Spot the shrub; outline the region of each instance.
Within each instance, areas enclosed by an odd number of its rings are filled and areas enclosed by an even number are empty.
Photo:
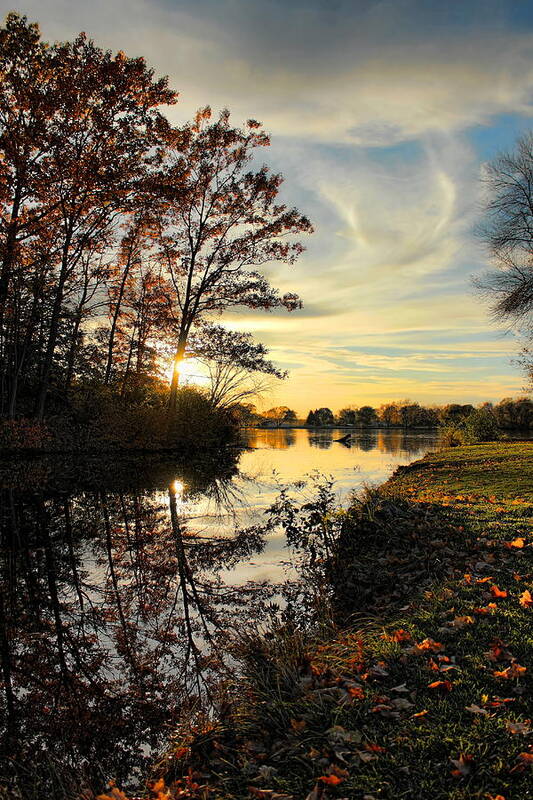
[[[178,391],[175,413],[168,432],[168,444],[188,447],[225,444],[236,436],[237,423],[230,411],[216,407],[210,400],[205,393],[196,388],[186,386]]]
[[[460,446],[466,443],[464,430],[461,426],[450,424],[442,428],[439,439],[439,443],[443,448]]]
[[[499,427],[494,413],[488,409],[482,408],[476,410],[470,414],[464,422],[464,431],[465,443],[470,444],[481,442],[492,441],[499,439]]]
[[[24,418],[15,420],[5,420],[0,423],[0,450],[39,450],[44,449],[51,440],[50,433],[46,425],[33,420]]]

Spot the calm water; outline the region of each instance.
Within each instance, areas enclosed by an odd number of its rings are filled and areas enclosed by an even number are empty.
[[[234,478],[233,485],[241,494],[235,497],[233,509],[241,520],[253,521],[277,498],[281,485],[301,480],[314,471],[333,478],[341,502],[353,490],[366,484],[378,484],[387,479],[398,465],[406,464],[422,456],[436,446],[437,434],[431,431],[423,433],[405,433],[401,431],[378,431],[358,432],[352,435],[351,443],[347,445],[334,441],[346,434],[346,430],[313,431],[302,429],[258,430],[249,431],[247,439],[250,450],[244,452],[239,461],[239,475]],[[253,579],[281,580],[286,569],[285,563],[287,555],[283,533],[268,535],[263,551],[247,562],[238,564],[230,573],[226,572],[224,577],[232,582]],[[195,509],[196,514],[202,506],[201,499]]]
[[[98,459],[80,464],[41,461],[11,462],[0,468],[1,562],[0,645],[3,689],[0,702],[3,762],[0,780],[16,779],[27,788],[36,775],[45,776],[52,797],[60,782],[77,792],[81,781],[98,792],[110,776],[125,785],[139,777],[151,752],[162,749],[174,727],[197,706],[199,698],[213,698],[221,674],[232,669],[231,642],[276,615],[281,582],[298,578],[281,530],[267,530],[265,511],[279,494],[280,485],[300,480],[315,470],[333,478],[341,499],[360,485],[384,481],[396,466],[416,459],[435,446],[435,434],[374,431],[355,434],[350,447],[334,441],[345,432],[294,430],[248,431],[246,449],[180,463],[145,459],[107,464]]]

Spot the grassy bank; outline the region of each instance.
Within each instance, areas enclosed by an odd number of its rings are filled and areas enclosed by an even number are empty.
[[[251,639],[239,648],[246,684],[228,688],[218,722],[206,721],[179,735],[171,753],[157,768],[151,797],[303,799],[332,798],[430,798],[522,800],[533,796],[532,674],[533,660],[533,443],[505,443],[458,448],[430,455],[397,473],[382,489],[364,494],[347,512],[335,515],[339,529],[327,567],[332,588],[331,604],[339,625],[335,631],[301,634],[287,626],[261,640]]]

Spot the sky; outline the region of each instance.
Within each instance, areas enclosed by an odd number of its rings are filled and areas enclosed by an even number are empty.
[[[285,404],[304,414],[309,408],[375,405],[407,397],[422,403],[478,402],[523,394],[524,378],[515,360],[522,346],[519,334],[494,326],[471,281],[487,267],[485,253],[475,231],[484,209],[483,168],[501,151],[512,149],[517,136],[533,128],[533,5],[526,0],[290,0],[45,0],[21,0],[17,7],[0,2],[2,13],[15,10],[40,23],[45,40],[68,39],[83,30],[102,47],[142,56],[180,92],[180,102],[167,113],[175,124],[190,118],[198,107],[229,108],[235,125],[249,118],[259,119],[272,136],[272,146],[262,153],[265,163],[285,176],[281,199],[309,216],[317,232],[305,242],[307,250],[295,266],[270,265],[266,271],[276,287],[301,294],[305,307],[296,313],[238,312],[223,318],[229,327],[250,331],[270,348],[272,359],[291,376],[263,399],[262,406]]]

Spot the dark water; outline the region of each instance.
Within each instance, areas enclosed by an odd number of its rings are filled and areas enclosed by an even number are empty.
[[[82,463],[25,461],[4,463],[0,469],[1,560],[0,641],[2,688],[0,697],[2,761],[0,782],[18,781],[23,797],[74,796],[83,787],[98,791],[111,776],[124,786],[140,777],[152,753],[162,749],[178,722],[196,713],[200,702],[220,702],[220,677],[232,672],[231,642],[277,616],[278,584],[298,577],[282,531],[265,527],[265,509],[277,498],[281,484],[298,480],[314,470],[334,478],[340,499],[361,484],[382,482],[398,464],[406,464],[436,446],[434,433],[371,432],[356,434],[350,448],[333,440],[344,432],[295,430],[249,431],[246,449],[178,462],[143,459],[106,463],[96,459]]]

